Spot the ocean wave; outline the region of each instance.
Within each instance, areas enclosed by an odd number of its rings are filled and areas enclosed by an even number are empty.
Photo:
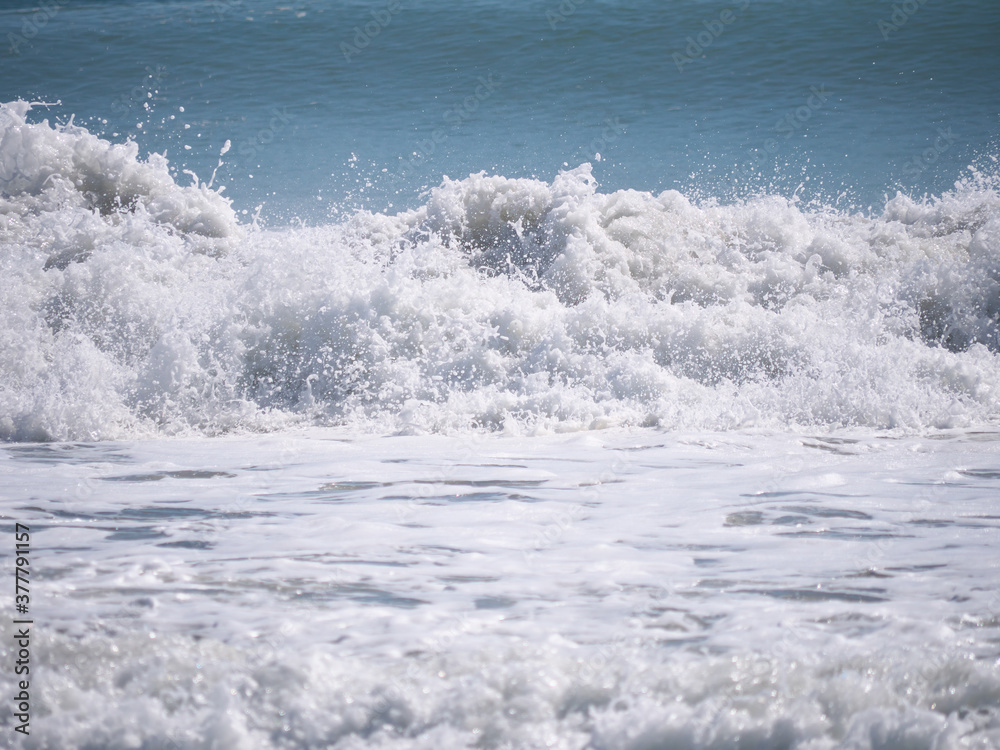
[[[3,244],[0,313],[0,437],[6,440],[64,440],[273,429],[295,424],[348,424],[367,431],[556,431],[622,425],[709,429],[859,426],[919,430],[1000,422],[1000,198],[997,175],[973,170],[945,195],[919,200],[897,194],[873,217],[767,194],[734,204],[692,200],[677,192],[599,191],[588,164],[560,173],[550,182],[479,174],[440,183],[418,209],[393,215],[365,212],[328,226],[266,229],[240,224],[229,202],[202,182],[180,187],[162,155],[140,159],[135,143],[112,144],[77,126],[28,121],[30,105],[16,101],[0,109],[0,240]]]

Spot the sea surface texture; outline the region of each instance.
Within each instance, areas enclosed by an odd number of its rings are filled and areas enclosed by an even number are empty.
[[[989,2],[476,0],[43,2],[0,5],[0,544],[2,575],[14,579],[14,523],[32,527],[32,734],[16,735],[13,702],[0,700],[1,746],[63,750],[319,750],[482,748],[486,750],[997,750],[1000,746],[1000,4]],[[1,615],[0,663],[12,664],[13,625]],[[0,696],[15,694],[14,669],[1,668]]]

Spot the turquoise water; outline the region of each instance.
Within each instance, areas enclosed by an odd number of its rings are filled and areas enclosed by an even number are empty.
[[[550,180],[560,168],[591,162],[602,189],[679,190],[688,195],[726,200],[759,191],[812,198],[847,209],[876,210],[898,189],[915,196],[944,192],[974,163],[988,165],[996,152],[1000,105],[1000,5],[989,2],[798,2],[771,0],[716,2],[489,1],[307,2],[299,0],[220,0],[209,2],[4,3],[0,18],[3,39],[0,101],[23,98],[62,103],[32,117],[74,121],[113,141],[136,140],[142,152],[166,152],[174,171],[191,170],[207,181],[227,140],[232,143],[215,178],[238,208],[283,223],[299,218],[314,224],[360,206],[376,211],[418,205],[420,189],[479,171]]]

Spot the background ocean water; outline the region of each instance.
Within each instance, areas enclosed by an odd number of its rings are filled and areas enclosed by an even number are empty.
[[[212,2],[3,3],[0,13],[0,471],[0,579],[13,580],[15,523],[31,528],[31,736],[17,735],[13,700],[0,700],[0,746],[53,750],[336,750],[463,748],[494,750],[993,750],[1000,747],[1000,493],[1000,172],[997,167],[999,5],[969,2],[380,2]],[[12,618],[0,619],[0,697],[15,695]]]
[[[191,169],[207,181],[226,139],[233,143],[216,180],[243,211],[265,203],[265,216],[318,222],[346,208],[413,207],[421,188],[482,171],[550,180],[560,168],[591,161],[602,189],[679,190],[726,199],[762,190],[877,210],[898,189],[916,196],[947,190],[968,166],[996,153],[1000,9],[988,2],[786,2],[775,0],[716,2],[497,1],[388,3],[220,0],[213,2],[90,2],[40,7],[33,3],[5,2],[0,20],[6,43],[0,97],[63,102],[46,115],[61,122],[70,118],[115,141],[133,138],[143,152],[166,152],[174,170]]]

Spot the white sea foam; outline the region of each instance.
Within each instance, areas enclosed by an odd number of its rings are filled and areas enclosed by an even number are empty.
[[[1000,196],[992,176],[974,173],[945,195],[920,202],[899,195],[872,218],[767,195],[736,205],[696,204],[679,193],[599,192],[588,165],[559,174],[551,182],[480,175],[443,182],[417,210],[393,216],[363,212],[332,226],[262,230],[239,225],[227,201],[203,185],[178,186],[160,155],[140,161],[135,144],[112,145],[78,127],[26,122],[27,104],[5,104],[0,121],[0,230],[2,254],[0,437],[11,440],[98,438],[261,429],[293,423],[344,424],[375,431],[496,429],[542,431],[596,428],[615,424],[708,429],[820,425],[920,429],[996,423],[1000,418]]]
[[[801,654],[784,658],[747,654],[721,656],[665,655],[626,641],[585,648],[555,639],[548,646],[524,642],[496,649],[464,650],[394,662],[338,657],[328,651],[259,645],[257,650],[238,650],[210,640],[197,643],[185,638],[162,637],[152,640],[145,637],[68,639],[51,637],[35,645],[45,656],[39,675],[55,717],[37,718],[33,748],[224,748],[228,750],[397,748],[401,749],[466,748],[665,750],[716,748],[889,750],[995,748],[1000,739],[998,670],[958,652],[929,660],[899,648],[827,659]]]
[[[991,750],[1000,744],[1000,597],[996,590],[1000,432],[953,431],[922,437],[724,433],[668,434],[650,429],[550,436],[352,437],[349,430],[125,443],[3,446],[0,450],[0,500],[16,498],[17,518],[31,528],[31,737],[21,745],[38,750],[183,750],[455,749],[529,750]],[[0,619],[0,658],[12,665],[15,624]],[[15,674],[0,669],[0,695],[15,695]],[[11,732],[13,702],[0,702],[0,727]]]

